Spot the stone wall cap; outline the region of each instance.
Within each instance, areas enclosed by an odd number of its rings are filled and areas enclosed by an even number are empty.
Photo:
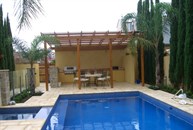
[[[8,69],[3,69],[5,70],[0,70],[0,72],[6,72],[10,70]]]

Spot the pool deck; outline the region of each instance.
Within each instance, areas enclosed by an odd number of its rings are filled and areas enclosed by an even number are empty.
[[[59,95],[64,94],[75,94],[94,93],[99,93],[118,92],[122,92],[137,91],[142,92],[146,94],[164,102],[172,106],[176,107],[193,115],[193,105],[182,105],[178,102],[172,99],[173,95],[159,90],[152,90],[146,87],[142,87],[141,85],[132,84],[124,83],[114,83],[114,88],[110,88],[109,86],[98,86],[84,87],[83,86],[81,90],[77,89],[79,88],[70,84],[65,84],[58,88],[50,88],[50,90],[45,92],[43,95],[39,96],[34,96],[28,100],[24,103],[19,103],[15,105],[9,106],[10,107],[20,107],[39,106],[53,106],[55,102]],[[42,128],[44,121],[45,123],[45,119],[35,119],[33,120],[18,120],[4,121],[0,121],[0,130],[41,130],[41,126]],[[36,89],[43,91],[45,90],[45,86],[46,85],[42,84]]]

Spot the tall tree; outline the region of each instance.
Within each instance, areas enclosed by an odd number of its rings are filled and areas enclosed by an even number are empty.
[[[137,50],[138,54],[137,52],[138,56],[137,55],[138,59],[137,57],[138,63],[138,73],[137,78],[140,79],[141,79],[141,62],[140,57],[141,53],[140,52],[140,48],[137,48]],[[142,14],[143,13],[142,0],[139,0],[138,3],[137,10],[137,14],[138,16]],[[141,20],[137,19],[137,26],[138,28],[140,26],[140,22],[138,22],[139,21]]]
[[[0,11],[0,52],[1,56],[0,65],[1,68],[0,69],[8,69],[6,68],[7,64],[7,57],[6,53],[5,40],[5,28],[4,23],[5,25],[3,18],[3,11],[2,6],[1,4]]]
[[[178,18],[178,39],[177,52],[176,63],[175,74],[176,84],[178,84],[178,86],[183,83],[184,75],[184,48],[185,44],[186,30],[186,23],[185,18],[186,20],[185,13],[185,2],[183,0],[179,0],[179,9],[178,13],[179,11]]]
[[[184,77],[186,87],[193,92],[193,10],[192,6],[193,4],[193,0],[186,0],[185,4],[186,20],[186,32],[185,49],[185,60],[184,65],[185,79]]]
[[[143,14],[138,16],[137,15],[137,20],[141,20],[142,21],[140,25],[139,27],[138,25],[138,29],[142,31],[144,36],[144,39],[148,40],[150,39],[147,39],[147,36],[151,36],[151,42],[154,43],[155,51],[156,71],[156,83],[158,86],[161,82],[160,73],[160,65],[159,56],[160,54],[158,50],[158,46],[159,42],[162,37],[163,33],[162,34],[163,29],[162,26],[167,22],[163,22],[162,24],[162,14],[168,12],[166,11],[170,9],[170,5],[165,3],[158,3],[154,6],[153,11],[152,19],[148,19],[148,21]],[[124,17],[122,21],[122,22],[124,26],[124,21],[126,21],[128,17]],[[125,29],[123,25],[123,31]],[[144,9],[143,7],[143,11],[144,13]],[[149,24],[150,23],[152,24]]]
[[[12,38],[13,40],[12,35],[11,27],[8,15],[7,16],[7,24],[8,34],[8,38],[10,53],[9,61],[10,67],[9,65],[9,70],[14,71],[15,69],[14,53],[13,49]]]
[[[144,68],[145,72],[144,73],[145,79],[145,83],[151,84],[155,84],[155,51],[149,50],[145,50],[144,53],[144,62],[147,63],[148,61],[148,64],[144,64]],[[153,13],[150,11],[154,11],[150,8],[153,8],[154,5],[152,0],[151,3],[150,2],[149,0],[146,0],[143,6],[144,10],[144,14],[143,15],[145,16],[145,20],[149,22],[146,23],[149,25],[146,25],[150,27],[151,25],[152,24],[150,19],[154,18],[153,17]],[[148,33],[145,38],[151,41],[152,39],[152,37],[150,33]],[[149,6],[149,2],[150,4]],[[139,22],[140,24],[140,21]]]
[[[12,36],[11,31],[9,19],[7,14],[7,18],[3,20],[3,16],[2,5],[0,7],[0,69],[8,69],[13,71],[15,68],[14,60],[12,43]]]
[[[174,84],[174,86],[176,86],[175,71],[176,66],[177,52],[178,35],[178,11],[177,11],[179,7],[179,0],[172,0],[172,3],[171,4],[173,9],[175,13],[171,13],[173,14],[169,17],[171,17],[170,32],[171,36],[170,41],[170,57],[169,72],[169,78],[172,84]]]
[[[146,8],[145,14],[143,14],[141,21],[144,21],[140,24],[142,25],[142,29],[144,33],[146,36],[145,38],[151,41],[155,44],[155,52],[156,54],[154,55],[153,52],[149,52],[149,53],[153,54],[148,56],[156,56],[155,57],[155,63],[154,61],[154,60],[151,61],[152,66],[155,64],[156,64],[156,70],[155,68],[156,74],[156,84],[158,85],[162,82],[163,76],[163,55],[164,47],[163,42],[162,25],[162,16],[163,10],[161,9],[162,7],[157,3],[154,5],[152,0],[151,2],[151,10],[149,7],[149,1],[145,1],[146,5],[147,6],[143,5],[143,8]],[[153,69],[154,67],[150,68],[147,69]],[[150,11],[152,12],[148,13],[150,9]],[[150,58],[152,59],[153,58],[149,57]],[[158,2],[160,1],[156,1]]]
[[[8,14],[7,17],[4,21],[4,44],[6,52],[6,69],[10,69],[8,70],[13,71],[15,70],[15,66],[13,53],[12,38],[12,34],[10,24]]]
[[[155,2],[156,4],[160,2],[159,0],[155,0]]]
[[[160,81],[158,81],[162,84],[163,84],[164,76],[164,50],[163,35],[163,29],[161,28],[166,28],[168,27],[164,27],[160,28],[160,34],[161,32],[158,44],[158,49],[159,55],[158,59],[159,58],[160,72],[159,71],[160,75]],[[163,14],[160,15],[160,19],[162,22],[162,16]],[[160,3],[159,2],[159,0],[156,0],[156,4]],[[169,26],[166,24],[164,24],[164,26]]]
[[[9,53],[8,40],[7,36],[8,38],[7,33],[7,22],[4,18],[3,31],[3,55],[4,69],[9,69],[8,65]]]
[[[3,69],[3,65],[4,67],[3,62],[3,14],[2,5],[0,5],[0,69]]]

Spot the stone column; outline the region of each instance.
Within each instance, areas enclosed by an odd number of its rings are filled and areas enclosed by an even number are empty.
[[[50,86],[53,87],[58,87],[59,86],[58,79],[58,68],[54,66],[50,66],[49,69],[49,74]]]
[[[9,74],[9,70],[0,70],[0,87],[1,91],[0,89],[1,93],[1,99],[2,105],[8,105],[8,104],[10,101],[10,89]]]

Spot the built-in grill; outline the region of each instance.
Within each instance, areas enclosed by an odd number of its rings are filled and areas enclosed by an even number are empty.
[[[76,66],[65,66],[64,69],[64,73],[67,74],[75,74],[77,70]]]

